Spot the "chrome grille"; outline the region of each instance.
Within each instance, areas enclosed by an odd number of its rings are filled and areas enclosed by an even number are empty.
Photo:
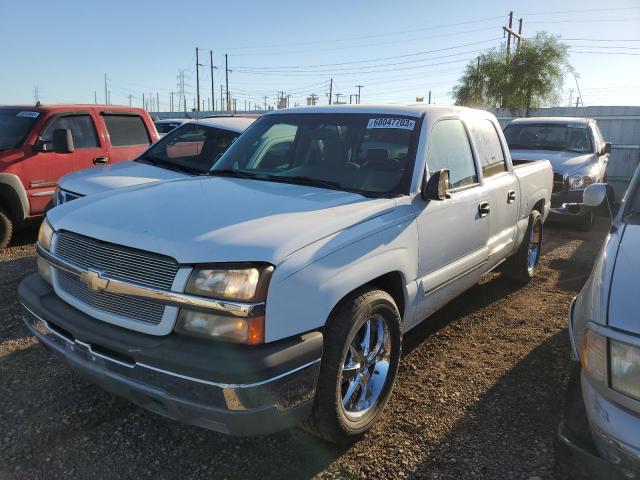
[[[67,293],[82,302],[94,308],[113,314],[156,325],[161,322],[164,312],[164,306],[144,299],[105,292],[97,292],[90,289],[75,276],[59,271],[57,275],[58,286]]]
[[[558,173],[554,173],[553,176],[553,193],[560,192],[564,190],[564,178],[563,174]]]
[[[101,241],[66,231],[62,231],[57,234],[53,252],[63,259],[83,268],[99,269],[109,276],[120,280],[138,283],[145,286],[169,290],[172,285],[179,267],[178,263],[172,258]],[[58,287],[65,293],[92,307],[108,313],[154,324],[160,323],[164,313],[164,306],[148,300],[134,297],[92,290],[74,276],[58,272]]]

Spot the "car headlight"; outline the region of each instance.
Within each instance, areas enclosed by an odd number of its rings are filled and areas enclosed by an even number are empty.
[[[612,339],[610,342],[610,359],[611,387],[615,390],[621,393],[640,400],[640,348],[621,342]]]
[[[45,217],[41,225],[38,236],[38,244],[47,251],[50,250],[52,238],[54,233],[53,229]],[[50,284],[52,284],[53,268],[44,260],[37,255],[36,262],[38,271],[41,277]]]
[[[568,190],[584,190],[588,186],[595,182],[595,178],[591,175],[575,175],[573,176],[569,176],[567,180]]]
[[[606,338],[590,330],[586,330],[583,337],[583,343],[581,355],[581,360],[582,368],[587,372],[595,379],[602,382],[606,382],[606,369],[607,351]]]
[[[267,291],[273,269],[273,265],[263,264],[220,264],[222,265],[203,266],[194,270],[187,283],[185,292],[196,295],[231,301],[258,302],[266,300]],[[264,343],[265,322],[264,315],[241,317],[223,313],[187,309],[183,308],[180,312],[176,328],[177,332],[203,337],[253,345]]]
[[[245,265],[241,264],[231,265],[221,265],[207,266],[195,269],[188,280],[185,292],[197,295],[221,299],[251,302],[256,302],[265,300],[269,282],[273,270],[273,266],[266,264]]]
[[[45,218],[42,223],[39,230],[38,238],[38,242],[40,246],[46,250],[50,250],[52,238],[54,233],[54,231],[47,219]]]

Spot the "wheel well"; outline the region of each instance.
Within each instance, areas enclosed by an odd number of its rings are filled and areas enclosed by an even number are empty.
[[[544,219],[544,211],[545,203],[544,199],[541,199],[533,206],[532,211],[535,210],[537,210],[543,217]]]
[[[13,222],[17,221],[22,219],[22,208],[15,192],[12,188],[6,185],[0,185],[0,210],[6,213]]]
[[[400,272],[394,271],[395,272],[390,272],[374,279],[367,284],[388,292],[394,300],[402,318],[404,318],[405,308],[405,300],[403,282],[403,277]]]

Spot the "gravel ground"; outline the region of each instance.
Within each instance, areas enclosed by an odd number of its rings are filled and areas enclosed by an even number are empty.
[[[565,319],[570,301],[587,278],[596,253],[608,227],[602,218],[595,232],[586,233],[547,224],[543,259],[536,279],[521,289],[494,273],[405,337],[405,353],[394,392],[383,418],[363,440],[348,449],[338,449],[295,429],[264,437],[234,438],[179,424],[148,412],[103,392],[73,373],[34,340],[22,323],[15,292],[20,279],[35,269],[33,242],[38,234],[35,226],[19,231],[10,248],[0,255],[0,479],[111,478],[372,478],[463,478],[512,479],[553,478],[553,441],[561,410],[563,386],[570,358]]]

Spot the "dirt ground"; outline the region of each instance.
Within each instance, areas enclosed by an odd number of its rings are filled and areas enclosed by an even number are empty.
[[[296,429],[265,437],[235,438],[180,424],[148,412],[100,390],[79,377],[38,344],[23,325],[15,291],[21,278],[35,270],[33,243],[37,235],[36,226],[20,230],[9,249],[0,254],[0,479],[113,478],[410,478],[456,479],[461,478],[512,479],[553,478],[554,438],[562,406],[562,396],[569,358],[566,318],[569,303],[586,279],[609,226],[602,218],[594,231],[585,233],[551,224],[546,225],[544,252],[537,278],[522,289],[494,273],[406,336],[399,377],[383,418],[363,440],[347,449],[338,449]]]

